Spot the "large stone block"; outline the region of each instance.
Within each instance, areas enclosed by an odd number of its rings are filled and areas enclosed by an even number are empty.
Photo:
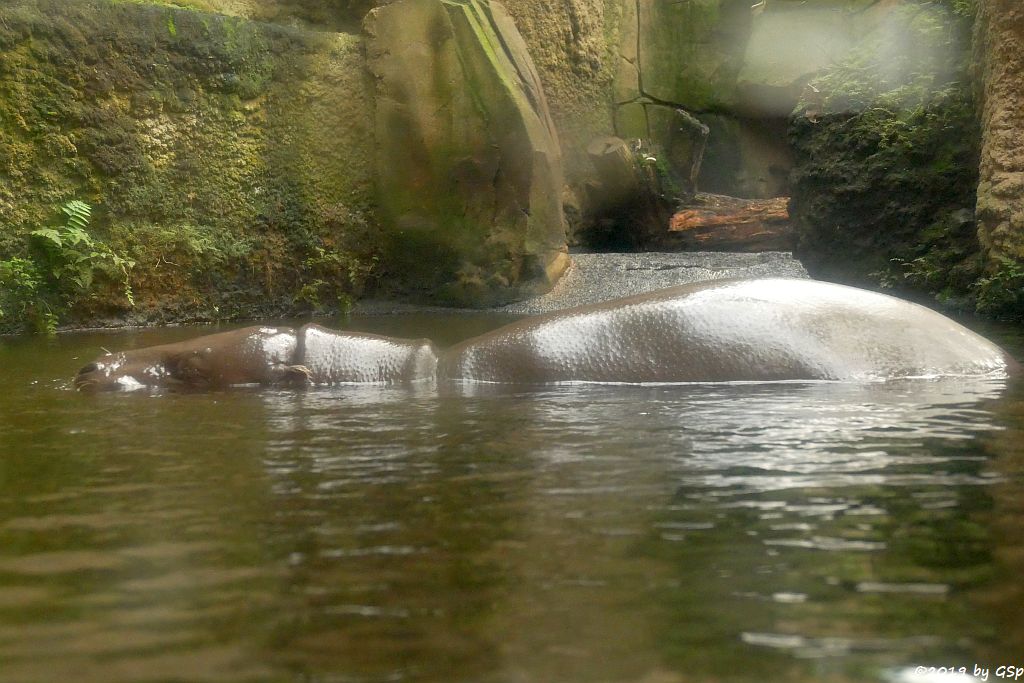
[[[1024,154],[1020,142],[1024,126],[1024,61],[1020,49],[1024,39],[1024,6],[1003,0],[987,0],[981,4],[976,47],[981,79],[982,119],[983,129],[977,209],[980,242],[994,268],[1002,262],[1024,262]]]
[[[802,0],[772,0],[766,3],[753,3],[748,0],[635,0],[638,20],[638,39],[624,31],[621,55],[636,53],[640,73],[641,95],[699,112],[712,110],[739,113],[749,117],[785,117],[792,110],[805,82],[816,72],[846,55],[856,38],[877,28],[887,12],[874,8],[871,0],[819,0],[813,4]]]
[[[748,197],[770,197],[786,191],[785,177],[790,165],[783,128],[809,81],[824,69],[848,56],[859,37],[889,29],[889,16],[904,0],[880,3],[869,0],[769,0],[765,3],[745,0],[626,0],[619,67],[613,87],[615,132],[622,137],[646,137],[663,150],[673,144],[663,134],[671,130],[654,119],[676,109],[685,109],[711,128],[700,182],[702,189]]]
[[[376,83],[376,119],[379,213],[388,235],[387,261],[398,284],[417,288],[423,297],[461,305],[482,305],[511,300],[551,286],[566,265],[564,221],[561,208],[562,168],[557,138],[537,73],[513,21],[497,2],[434,0],[402,0],[373,10],[365,19],[368,65]]]
[[[734,106],[736,102],[736,86],[738,74],[743,65],[744,51],[749,37],[751,20],[750,3],[746,0],[689,0],[682,2],[667,0],[637,0],[638,28],[638,61],[642,94],[662,102],[671,103],[695,111]]]

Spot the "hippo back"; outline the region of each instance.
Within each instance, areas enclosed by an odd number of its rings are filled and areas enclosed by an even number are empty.
[[[316,384],[393,384],[434,380],[437,358],[433,345],[426,339],[400,339],[364,333],[334,331],[315,324],[308,324],[300,329],[298,354],[302,364],[310,372],[309,379]]]
[[[906,377],[1006,374],[1017,366],[999,347],[930,309],[889,296],[834,284],[794,278],[733,281],[714,281],[672,288],[532,318],[508,325],[454,347],[443,356],[438,374],[448,380],[510,383],[597,382],[667,382],[825,380],[867,381]]]

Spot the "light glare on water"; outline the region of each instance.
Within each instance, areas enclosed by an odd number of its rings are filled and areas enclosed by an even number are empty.
[[[0,415],[0,681],[463,681],[498,682],[883,681],[916,667],[1020,659],[1022,469],[1020,389],[996,380],[669,386],[564,386],[532,391],[495,387],[386,389],[353,387],[299,391],[249,389],[201,394],[76,395],[67,380],[101,345],[118,348],[192,336],[195,330],[68,336],[54,345],[21,339],[0,346],[4,378]],[[391,320],[365,324],[369,331],[417,336],[459,325],[447,319]]]

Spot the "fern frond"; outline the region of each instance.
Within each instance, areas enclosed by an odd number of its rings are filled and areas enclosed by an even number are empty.
[[[80,200],[71,200],[61,207],[62,212],[68,217],[68,223],[77,227],[86,228],[91,218],[91,206]]]

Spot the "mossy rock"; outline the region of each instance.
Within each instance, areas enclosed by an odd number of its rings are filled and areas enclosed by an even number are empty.
[[[886,31],[867,36],[844,62],[835,65],[812,83],[790,124],[790,138],[796,157],[792,180],[791,214],[798,237],[798,254],[814,275],[865,285],[906,288],[955,304],[970,306],[972,281],[978,276],[978,249],[973,218],[977,181],[979,133],[972,94],[967,85],[969,22],[932,3],[912,3],[891,16]]]
[[[371,96],[363,68],[361,40],[358,36],[312,32],[186,9],[107,1],[40,0],[4,3],[0,15],[0,260],[27,254],[26,233],[49,222],[62,203],[75,197],[93,204],[96,236],[136,261],[132,279],[140,310],[131,313],[115,292],[96,291],[72,311],[78,320],[146,314],[151,320],[220,316],[211,302],[226,291],[245,292],[231,313],[252,316],[286,310],[310,273],[303,265],[325,248],[352,259],[354,272],[364,273],[377,256],[372,216],[373,125]],[[357,288],[347,273],[337,273],[338,293]]]
[[[513,23],[501,5],[477,1],[404,0],[373,10],[366,20],[369,65],[377,81],[377,171],[381,219],[387,231],[385,261],[392,266],[390,281],[397,287],[426,298],[459,305],[485,305],[511,300],[528,292],[550,287],[564,262],[565,230],[561,206],[562,176],[560,149],[536,70]]]

